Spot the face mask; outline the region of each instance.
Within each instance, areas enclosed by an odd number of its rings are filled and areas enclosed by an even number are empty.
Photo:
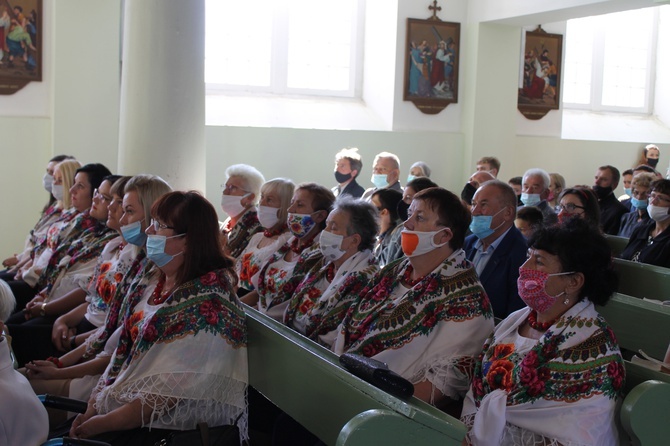
[[[519,277],[517,281],[518,292],[520,297],[528,307],[540,313],[542,313],[551,307],[561,295],[566,293],[562,292],[555,296],[552,296],[546,293],[545,288],[546,283],[549,277],[563,275],[572,274],[575,272],[567,272],[551,274],[542,271],[529,269],[519,268]]]
[[[647,164],[653,168],[655,169],[659,161],[658,157],[657,159],[647,159]]]
[[[631,199],[631,206],[639,210],[643,210],[647,208],[648,204],[648,200],[641,200],[637,199],[633,196]]]
[[[434,236],[440,232],[449,228],[443,228],[436,231],[423,232],[419,231],[411,231],[404,228],[401,232],[401,246],[404,253],[407,257],[412,257],[421,255],[432,251],[447,244],[448,242],[437,244],[434,243]]]
[[[247,194],[243,196],[222,195],[221,202],[221,207],[223,211],[231,217],[239,216],[246,208],[241,204],[241,200],[250,194]]]
[[[476,191],[476,187],[470,183],[468,181],[464,187],[461,193],[461,199],[468,203],[470,206],[472,202],[472,199]]]
[[[573,218],[581,218],[576,214],[570,214],[566,212],[559,212],[557,215],[559,224],[563,224],[567,221]]]
[[[387,175],[383,174],[373,174],[371,180],[374,185],[379,189],[385,188],[389,185],[387,181]]]
[[[492,234],[505,223],[504,221],[499,225],[495,229],[490,227],[493,217],[495,216],[504,210],[504,207],[494,214],[489,216],[482,215],[472,216],[472,220],[469,229],[476,237],[480,239],[484,239]]]
[[[52,192],[52,187],[54,179],[52,175],[45,173],[42,180],[43,182],[43,186],[46,191],[50,193]]]
[[[624,188],[624,193],[627,195],[632,197],[632,188]]]
[[[325,230],[320,233],[320,239],[319,241],[320,249],[325,259],[329,261],[335,261],[339,259],[344,255],[345,251],[341,249],[341,245],[344,238],[344,236],[335,234]]]
[[[547,201],[551,201],[553,200],[555,196],[553,192],[551,191],[550,190],[548,197],[547,196]]]
[[[415,175],[409,174],[407,178],[407,183],[408,183],[417,178]]]
[[[596,185],[593,185],[593,190],[598,198],[599,199],[603,199],[607,197],[612,191],[612,187],[604,187]]]
[[[305,214],[289,213],[287,220],[288,227],[292,234],[299,238],[302,238],[308,234],[312,230],[316,223],[311,216],[311,214]]]
[[[652,219],[657,222],[662,222],[670,218],[670,214],[667,213],[669,208],[665,207],[661,207],[656,205],[649,204],[647,208],[647,212]]]
[[[142,231],[141,224],[139,220],[132,223],[125,225],[121,227],[121,232],[124,239],[129,243],[136,246],[144,246],[147,239],[147,235]]]
[[[261,205],[258,209],[258,219],[262,227],[266,229],[269,229],[273,227],[278,223],[279,219],[277,215],[279,209],[271,207]]]
[[[51,191],[52,195],[57,199],[55,200],[62,201],[64,198],[64,189],[63,185],[59,185],[53,184],[52,187]]]
[[[521,196],[521,202],[526,206],[535,206],[541,202],[540,194],[534,194],[522,193]]]
[[[345,174],[343,174],[337,171],[335,171],[334,174],[336,181],[341,184],[351,179],[352,177],[351,173]]]
[[[147,257],[159,267],[165,266],[177,256],[183,254],[183,251],[174,255],[170,255],[164,252],[167,239],[185,236],[185,234],[181,234],[169,237],[153,234],[151,235],[147,235],[146,250],[147,248]]]

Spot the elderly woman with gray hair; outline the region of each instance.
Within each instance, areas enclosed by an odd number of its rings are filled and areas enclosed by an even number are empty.
[[[4,281],[0,280],[0,392],[4,403],[0,408],[0,444],[14,445],[23,444],[29,445],[42,444],[47,438],[49,426],[46,410],[32,390],[26,378],[14,369],[8,337],[4,335],[4,321],[9,317],[15,306],[15,300],[9,285]]]
[[[244,164],[235,164],[226,169],[226,182],[222,187],[221,208],[229,216],[221,225],[222,238],[221,239],[224,250],[227,254],[237,259],[247,246],[252,236],[263,229],[258,219],[256,207],[260,198],[260,190],[265,180],[262,174],[254,167]]]

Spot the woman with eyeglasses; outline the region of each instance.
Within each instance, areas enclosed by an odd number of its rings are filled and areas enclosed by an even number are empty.
[[[230,165],[226,170],[227,181],[222,187],[221,208],[229,216],[221,225],[221,242],[225,252],[236,259],[241,255],[253,235],[263,230],[258,218],[256,206],[260,199],[260,190],[265,181],[264,177],[258,170],[251,166],[243,164]]]
[[[597,198],[593,191],[589,188],[585,187],[568,188],[563,190],[559,197],[559,203],[556,208],[558,212],[558,219],[561,224],[572,218],[579,218],[584,220],[596,228],[600,228],[600,210]]]
[[[247,410],[245,396],[248,379],[245,314],[235,295],[236,277],[233,260],[224,254],[218,241],[219,231],[216,212],[206,199],[196,192],[171,192],[158,199],[151,208],[152,223],[147,229],[147,257],[154,266],[135,276],[128,289],[124,310],[120,315],[120,337],[114,354],[98,385],[90,397],[87,411],[76,418],[69,434],[76,438],[90,438],[117,444],[153,444],[167,438],[176,431],[194,429],[199,422],[205,422],[211,427],[236,423],[240,430],[240,440],[247,439]]]
[[[631,182],[630,199],[631,211],[623,215],[621,219],[619,233],[618,231],[617,236],[629,238],[634,230],[640,225],[648,223],[651,219],[647,211],[649,192],[651,183],[657,179],[656,176],[650,173],[643,172],[635,175]]]
[[[623,259],[665,267],[670,267],[670,180],[662,179],[651,182],[647,211],[651,219],[649,223],[638,226],[632,233],[627,246],[619,256]]]
[[[493,333],[485,342],[481,354],[475,364],[471,387],[465,398],[461,419],[468,428],[465,444],[480,445],[616,445],[619,436],[615,420],[625,378],[624,363],[612,330],[594,306],[605,305],[618,286],[618,278],[613,268],[609,244],[597,228],[581,219],[574,218],[564,223],[541,229],[530,240],[527,260],[519,269],[518,294],[528,306],[513,313],[497,325]]]

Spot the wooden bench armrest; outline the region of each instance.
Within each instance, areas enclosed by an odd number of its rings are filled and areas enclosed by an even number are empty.
[[[655,445],[668,444],[670,440],[670,384],[661,381],[651,380],[638,385],[631,390],[623,401],[620,413],[620,419],[623,428],[630,437],[633,445]]]

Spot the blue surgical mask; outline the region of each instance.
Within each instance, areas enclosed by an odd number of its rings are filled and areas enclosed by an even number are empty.
[[[407,182],[409,183],[410,182],[416,178],[418,178],[415,175],[409,174],[407,178]]]
[[[534,194],[522,193],[521,195],[521,199],[522,203],[526,206],[534,206],[538,205],[541,201],[540,194]]]
[[[496,229],[500,228],[505,222],[504,221],[499,225],[495,228],[491,228],[491,225],[493,217],[503,211],[505,208],[499,209],[499,211],[492,215],[482,215],[472,216],[472,220],[469,229],[476,237],[480,239],[484,239],[494,233]]]
[[[146,248],[147,252],[147,257],[159,267],[165,266],[177,256],[183,254],[183,251],[174,255],[172,255],[165,253],[165,246],[168,239],[184,236],[186,234],[180,234],[169,237],[152,234],[147,236]]]
[[[632,197],[632,188],[624,188],[624,193],[629,196]]]
[[[374,185],[379,189],[385,188],[389,185],[387,181],[387,175],[385,174],[373,174],[371,180]]]
[[[646,200],[641,200],[634,198],[636,197],[631,197],[631,206],[637,209],[642,210],[646,209],[648,205],[648,201]]]
[[[147,235],[142,231],[141,221],[139,220],[132,223],[125,225],[120,228],[123,238],[129,243],[136,246],[144,246],[147,239]]]

